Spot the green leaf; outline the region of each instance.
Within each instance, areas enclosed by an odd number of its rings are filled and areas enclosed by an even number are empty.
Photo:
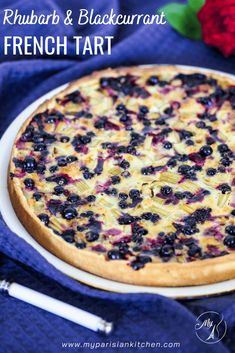
[[[174,3],[167,5],[159,10],[160,12],[164,12],[165,14],[166,20],[170,23],[173,28],[181,34],[191,39],[192,39],[196,40],[201,39],[201,26],[197,18],[197,16],[195,12],[187,5],[175,3]]]
[[[204,6],[205,2],[205,0],[188,0],[188,4],[191,9],[196,13],[198,13],[200,9]]]

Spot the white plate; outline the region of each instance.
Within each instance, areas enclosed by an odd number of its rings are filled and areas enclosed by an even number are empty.
[[[35,249],[50,263],[56,268],[65,274],[77,280],[94,287],[110,291],[124,293],[135,293],[140,292],[161,294],[162,295],[173,298],[190,298],[218,294],[229,292],[235,290],[235,279],[213,284],[200,286],[180,287],[169,288],[167,287],[154,287],[140,286],[121,283],[99,277],[78,269],[61,260],[49,252],[33,239],[20,222],[15,213],[10,200],[7,188],[7,173],[10,156],[13,143],[18,132],[24,122],[29,116],[41,103],[50,98],[68,85],[63,85],[49,92],[27,107],[11,124],[4,134],[0,142],[0,200],[0,211],[5,221],[9,228],[28,243]],[[226,75],[229,77],[234,77],[230,75]],[[180,68],[184,68],[182,65]],[[201,70],[201,68],[196,68]]]

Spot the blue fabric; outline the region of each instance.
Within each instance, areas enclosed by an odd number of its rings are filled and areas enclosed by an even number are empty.
[[[121,294],[111,293],[91,288],[67,277],[53,267],[32,248],[10,231],[0,219],[0,249],[2,253],[0,267],[0,275],[5,275],[20,283],[102,316],[106,319],[115,322],[116,328],[112,336],[106,338],[67,321],[9,297],[0,296],[0,352],[34,353],[41,352],[56,353],[75,349],[61,347],[62,342],[115,342],[119,341],[180,342],[181,348],[137,349],[143,352],[157,351],[186,353],[211,352],[216,353],[235,352],[235,294],[231,294],[208,298],[178,302],[158,295],[140,294]],[[80,28],[61,25],[57,25],[56,30],[51,26],[11,26],[2,24],[3,8],[18,8],[21,13],[28,13],[33,9],[38,13],[49,13],[55,9],[62,16],[69,7],[76,13],[79,8],[93,8],[99,13],[108,12],[111,7],[117,13],[155,13],[157,8],[170,1],[156,0],[89,0],[43,0],[39,1],[21,0],[14,2],[10,0],[1,0],[0,6],[1,42],[3,34],[8,35],[55,35],[115,35],[115,40],[111,56],[77,57],[70,42],[67,57],[30,57],[4,56],[2,42],[0,46],[0,100],[1,104],[0,115],[1,135],[22,109],[49,90],[94,70],[112,66],[158,63],[166,63],[202,66],[235,73],[235,58],[224,59],[220,53],[213,49],[205,46],[202,42],[193,42],[178,35],[167,25],[161,27],[153,26],[133,26],[107,27],[97,26]],[[228,326],[228,331],[222,342],[212,345],[204,344],[196,337],[194,328],[196,317],[207,310],[212,310],[223,314]],[[99,348],[97,352],[125,352],[137,350],[124,348]],[[87,352],[91,349],[77,348],[78,352]]]

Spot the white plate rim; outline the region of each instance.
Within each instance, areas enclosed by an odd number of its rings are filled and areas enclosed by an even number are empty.
[[[153,287],[133,285],[114,281],[97,276],[74,267],[53,255],[39,244],[34,239],[25,229],[17,217],[12,206],[8,192],[7,185],[7,176],[8,164],[13,143],[16,136],[23,123],[36,108],[45,101],[61,91],[67,87],[67,83],[48,92],[36,100],[23,110],[12,122],[3,135],[0,141],[0,192],[0,211],[5,222],[9,228],[21,238],[23,239],[44,257],[52,265],[66,275],[92,287],[108,291],[119,293],[148,293],[164,295],[170,298],[178,299],[193,298],[227,293],[235,290],[235,279],[207,285],[182,287]],[[173,65],[181,69],[190,69],[203,71],[206,73],[214,73],[235,79],[235,76],[224,72],[201,67],[181,65]],[[168,64],[155,64],[162,66],[168,66]],[[144,67],[150,67],[154,65],[141,65]]]

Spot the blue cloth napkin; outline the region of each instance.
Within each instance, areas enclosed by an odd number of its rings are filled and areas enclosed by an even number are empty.
[[[186,353],[216,353],[235,352],[235,295],[231,294],[208,298],[178,302],[158,295],[142,294],[123,294],[111,293],[88,287],[64,275],[53,267],[32,248],[8,229],[3,220],[0,220],[0,250],[2,254],[0,261],[0,275],[5,275],[22,284],[92,312],[114,322],[116,327],[111,337],[106,338],[79,326],[12,298],[0,296],[0,352],[34,353],[41,352],[53,353],[71,351],[88,352],[93,348],[88,348],[83,342],[96,343],[98,352],[127,352],[131,351],[154,352],[158,351]],[[89,0],[44,0],[38,1],[20,0],[16,2],[9,0],[1,0],[0,6],[1,42],[4,35],[37,35],[66,35],[70,38],[74,35],[113,35],[115,39],[112,50],[112,55],[77,57],[71,41],[68,46],[68,55],[64,57],[41,57],[4,56],[2,43],[0,43],[0,133],[1,135],[22,109],[46,92],[62,84],[98,69],[115,66],[157,63],[168,63],[201,66],[235,73],[235,58],[225,59],[215,50],[207,47],[201,42],[194,42],[180,36],[171,29],[169,25],[159,26],[85,26],[81,28],[75,25],[66,27],[62,23],[56,26],[35,26],[2,25],[3,10],[7,8],[18,9],[20,14],[28,14],[33,8],[36,13],[50,14],[54,9],[63,17],[66,10],[71,8],[75,15],[80,8],[94,9],[98,13],[107,13],[112,7],[115,12],[128,14],[141,13],[155,14],[158,8],[170,1],[160,0],[156,1],[148,0]],[[201,342],[196,336],[194,327],[198,316],[209,309],[223,314],[228,326],[227,334],[221,342],[211,345]],[[135,344],[146,342],[160,342],[161,348],[137,348],[132,345],[128,348],[121,348],[123,341]],[[62,343],[80,343],[80,348],[63,348]],[[170,348],[173,342],[179,342],[181,346]],[[164,343],[170,343],[167,348],[163,348]]]

